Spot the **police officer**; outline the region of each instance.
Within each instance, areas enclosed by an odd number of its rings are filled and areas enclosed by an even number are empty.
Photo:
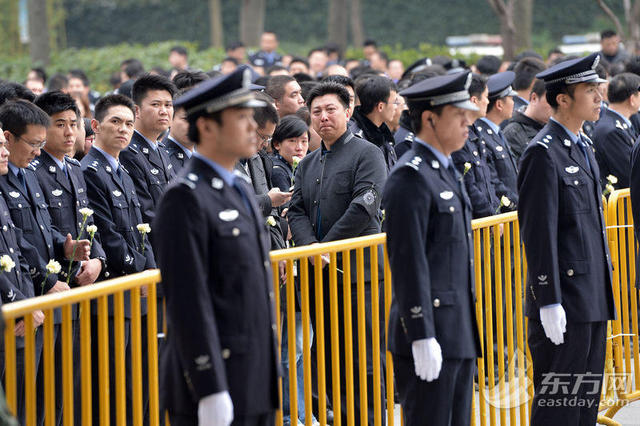
[[[87,187],[90,208],[94,210],[94,220],[100,232],[101,242],[107,258],[107,264],[104,274],[105,278],[112,278],[156,268],[153,251],[147,237],[137,229],[137,225],[143,223],[141,204],[136,193],[134,184],[126,169],[120,163],[118,159],[120,153],[128,144],[134,129],[135,111],[132,101],[123,95],[109,95],[102,98],[96,105],[92,127],[96,136],[95,141],[91,149],[81,162],[81,167]],[[132,392],[130,372],[131,358],[129,339],[131,313],[129,292],[125,292],[124,302],[125,318],[125,346],[127,361],[127,390],[117,390],[127,393],[127,413],[128,425],[131,421],[131,402]],[[98,369],[92,369],[93,424],[98,424],[99,418],[98,402],[101,391],[98,387]],[[114,328],[113,307],[110,299],[109,314],[109,341],[113,341]],[[97,315],[92,315],[92,341],[97,341]],[[109,371],[115,371],[115,347],[111,344]],[[146,316],[147,306],[146,295],[142,288],[141,315]],[[111,392],[110,418],[115,420],[115,401]],[[92,351],[92,365],[98,365],[98,351]],[[115,375],[110,375],[110,388],[115,389]],[[146,360],[143,351],[143,374],[145,370]]]
[[[250,71],[244,65],[227,76],[204,82],[178,99],[175,106],[185,108],[189,125],[189,136],[197,145],[197,151],[165,194],[159,206],[154,229],[167,304],[168,333],[166,347],[161,359],[161,389],[165,390],[161,403],[168,409],[171,425],[229,425],[273,425],[278,401],[277,387],[278,365],[274,303],[269,256],[269,240],[265,222],[253,197],[253,188],[242,178],[233,174],[234,164],[241,158],[248,158],[256,153],[256,132],[253,107],[263,106],[249,89]]]
[[[560,63],[536,75],[544,80],[547,88],[546,98],[554,111],[548,123],[532,141],[523,154],[518,181],[520,200],[518,213],[528,266],[526,313],[529,319],[528,338],[533,364],[534,397],[531,418],[531,425],[566,424],[596,424],[605,355],[606,321],[615,317],[611,283],[611,269],[605,232],[599,169],[593,153],[580,129],[584,120],[597,120],[602,99],[598,86],[601,80],[594,70],[600,58],[597,53]],[[578,399],[576,404],[557,405],[552,402],[564,399]],[[548,385],[562,380],[563,386],[555,387]]]
[[[473,247],[471,233],[471,204],[449,155],[463,146],[468,132],[467,111],[478,109],[469,99],[468,88],[472,78],[469,71],[427,79],[400,92],[407,100],[413,127],[417,133],[413,147],[391,173],[385,188],[383,199],[386,215],[385,221],[394,292],[389,319],[389,350],[393,353],[395,376],[406,425],[468,425],[471,414],[471,402],[474,361],[480,353],[479,336],[475,317],[473,267]]]
[[[121,152],[121,161],[127,170],[135,186],[138,198],[142,205],[143,222],[152,223],[155,216],[155,210],[168,182],[175,177],[173,166],[165,150],[159,147],[158,140],[163,133],[171,126],[171,120],[173,116],[173,99],[176,89],[172,82],[166,78],[158,75],[146,74],[136,80],[133,86],[132,93],[136,108],[136,127],[129,146]]]
[[[596,159],[601,173],[601,186],[605,186],[609,175],[615,176],[617,180],[611,183],[616,190],[629,187],[630,170],[629,165],[633,145],[636,139],[636,133],[639,129],[634,128],[629,118],[640,109],[640,76],[630,73],[622,73],[613,77],[609,84],[607,93],[609,101],[609,105],[602,113],[595,127],[593,137]]]
[[[469,111],[468,113],[474,122],[469,127],[468,138],[461,150],[452,153],[452,159],[456,168],[461,175],[472,206],[472,217],[477,218],[495,215],[500,205],[497,195],[496,186],[500,186],[496,172],[489,163],[489,151],[479,129],[482,125],[480,119],[486,115],[487,106],[489,102],[486,78],[478,74],[472,74],[470,85],[468,90],[470,94],[470,102],[476,105],[478,111]]]
[[[509,145],[504,137],[500,128],[500,123],[512,117],[514,104],[513,97],[518,94],[510,87],[516,75],[510,70],[490,76],[487,82],[489,103],[487,107],[486,116],[480,119],[476,127],[489,152],[489,160],[496,172],[500,185],[496,187],[496,195],[500,198],[505,195],[510,201],[508,205],[500,205],[506,210],[513,210],[517,204],[517,177],[518,169]]]
[[[169,135],[164,139],[162,143],[167,154],[170,162],[173,166],[173,169],[176,174],[183,168],[194,152],[195,145],[188,137],[188,123],[186,119],[186,111],[182,108],[175,108]]]

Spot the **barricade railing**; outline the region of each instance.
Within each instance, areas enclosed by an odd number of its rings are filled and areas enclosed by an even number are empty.
[[[99,425],[126,424],[128,416],[131,424],[143,424],[143,417],[148,417],[150,425],[159,425],[156,286],[160,279],[159,270],[152,270],[88,286],[3,305],[4,329],[4,383],[8,406],[14,414],[18,413],[18,401],[24,397],[24,417],[20,420],[29,426],[36,424],[36,393],[43,395],[44,425],[54,425],[56,416],[56,388],[61,391],[63,425],[98,424],[93,420],[99,416]],[[55,348],[56,331],[60,340],[61,371],[55,371]],[[36,387],[37,361],[39,357],[43,367],[43,389],[38,391]],[[45,314],[44,323],[34,331],[33,313],[39,310]],[[24,337],[16,337],[14,330],[19,321],[24,321]],[[18,378],[17,361],[24,355],[24,372]],[[61,310],[61,319],[59,325],[54,324],[54,310]],[[18,395],[17,384],[21,380],[24,384],[24,395]],[[92,402],[92,392],[99,392],[97,407]],[[110,418],[110,402],[115,406],[115,418]],[[115,376],[115,388],[110,388],[110,375]],[[128,299],[130,309],[125,314],[125,298]],[[143,387],[148,398],[148,408],[143,398]],[[91,382],[97,368],[98,383]],[[147,313],[141,315],[141,308],[146,303]],[[146,353],[148,357],[145,364],[141,356]],[[97,336],[98,341],[92,341],[92,334]],[[97,356],[97,366],[91,360]],[[92,333],[92,324],[98,328]],[[143,377],[148,377],[147,383],[143,383]],[[110,360],[110,350],[114,359]],[[130,369],[130,376],[125,370]]]

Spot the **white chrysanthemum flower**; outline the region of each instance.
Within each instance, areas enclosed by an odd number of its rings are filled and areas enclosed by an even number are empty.
[[[46,269],[49,274],[57,274],[61,271],[61,267],[60,263],[54,260],[50,260],[46,265]]]
[[[142,223],[137,225],[137,229],[140,233],[145,234],[147,234],[151,232],[151,228],[149,224],[147,223]]]
[[[15,267],[15,263],[11,257],[9,255],[5,254],[0,257],[0,269],[4,272],[9,272]]]

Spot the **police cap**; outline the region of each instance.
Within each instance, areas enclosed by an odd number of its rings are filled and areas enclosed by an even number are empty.
[[[405,97],[410,107],[422,104],[429,108],[446,105],[450,104],[459,108],[476,111],[479,110],[473,103],[469,101],[470,97],[468,90],[471,82],[471,73],[467,71],[454,74],[450,74],[428,78],[415,84],[400,92],[401,96]]]
[[[258,107],[265,106],[265,102],[255,99],[254,93],[250,90],[251,86],[251,70],[246,65],[238,67],[234,72],[210,80],[206,80],[190,90],[174,101],[174,108],[184,108],[188,116],[199,113],[212,113],[223,110],[230,107]]]
[[[557,84],[571,85],[585,82],[592,83],[603,83],[607,81],[600,78],[595,70],[600,60],[600,53],[594,53],[584,57],[561,62],[537,74],[536,77],[543,80],[546,86]]]
[[[489,99],[498,99],[503,98],[509,96],[515,96],[518,94],[512,88],[511,84],[512,84],[515,78],[515,73],[512,71],[507,71],[499,73],[490,76],[487,82],[488,91],[488,95]]]

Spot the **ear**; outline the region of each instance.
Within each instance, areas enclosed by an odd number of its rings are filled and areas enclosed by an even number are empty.
[[[140,107],[136,104],[134,105],[135,109],[135,118],[136,120],[140,118]]]
[[[345,112],[347,120],[349,120],[352,114],[352,112],[349,107],[346,107],[345,110]]]
[[[376,108],[378,112],[382,112],[384,108],[385,104],[384,102],[379,102],[376,106]]]
[[[12,143],[13,141],[13,135],[10,131],[6,130],[3,131],[4,136],[8,143]]]
[[[94,133],[96,134],[100,133],[100,124],[96,119],[92,119],[91,122],[91,127]]]

